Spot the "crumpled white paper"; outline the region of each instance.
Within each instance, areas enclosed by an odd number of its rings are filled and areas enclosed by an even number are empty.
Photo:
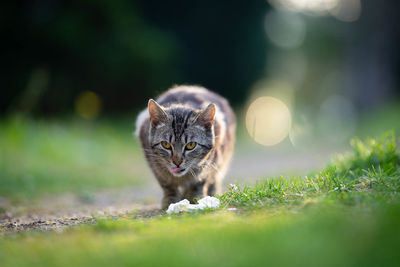
[[[206,196],[198,201],[198,202],[200,206],[204,206],[204,208],[210,208],[214,209],[220,206],[220,200],[217,198],[209,196]]]
[[[190,204],[190,202],[186,199],[179,201],[180,202],[170,204],[166,212],[169,214],[173,213],[177,213],[185,211],[202,210],[206,208],[210,208],[214,209],[218,207],[219,207],[220,203],[219,199],[210,196],[206,196],[198,201],[199,204]]]

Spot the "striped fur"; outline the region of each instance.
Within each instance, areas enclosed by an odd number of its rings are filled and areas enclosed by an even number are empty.
[[[220,96],[204,88],[196,86],[176,86],[162,94],[154,101],[150,100],[148,108],[142,111],[138,116],[136,123],[136,134],[140,141],[148,163],[164,192],[162,207],[166,208],[170,204],[185,198],[193,202],[197,198],[215,194],[220,192],[223,178],[226,172],[232,156],[235,136],[236,121],[235,116],[227,101]],[[192,141],[197,144],[193,150],[185,149],[185,145]],[[170,171],[178,166],[183,170],[177,174]],[[166,142],[172,146],[167,150],[161,143]]]

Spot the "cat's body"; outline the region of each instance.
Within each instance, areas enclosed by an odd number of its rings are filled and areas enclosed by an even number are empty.
[[[220,96],[201,87],[193,86],[177,86],[167,91],[155,100],[150,100],[148,107],[139,114],[136,124],[136,133],[141,143],[146,158],[150,167],[163,190],[164,194],[161,207],[166,208],[170,204],[185,198],[193,202],[195,198],[220,193],[223,176],[226,172],[232,156],[235,136],[236,121],[235,116],[227,101]]]

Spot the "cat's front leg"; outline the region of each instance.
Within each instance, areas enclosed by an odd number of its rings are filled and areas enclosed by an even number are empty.
[[[179,194],[178,190],[174,188],[168,187],[163,187],[164,197],[163,195],[162,204],[162,209],[167,209],[170,204],[175,203],[181,200]]]
[[[202,181],[194,184],[189,187],[185,194],[185,198],[189,200],[192,203],[196,203],[196,199],[199,199],[205,197],[207,193],[205,190],[205,183],[206,182]]]
[[[210,196],[214,196],[216,193],[216,186],[215,182],[213,183],[208,184],[207,195]]]
[[[216,194],[221,194],[222,188],[222,184],[221,180],[214,180],[212,181],[206,185],[207,189],[207,193],[206,195],[210,196],[214,196]]]

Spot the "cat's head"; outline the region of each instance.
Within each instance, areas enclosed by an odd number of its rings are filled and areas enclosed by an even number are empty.
[[[164,107],[160,105],[155,101],[151,99],[148,104],[148,108],[151,122],[149,140],[153,154],[151,160],[159,163],[175,176],[182,176],[194,169],[200,165],[211,164],[207,158],[214,145],[214,131],[213,127],[216,108],[214,104],[209,104],[204,110],[196,110],[180,105],[168,107]]]

